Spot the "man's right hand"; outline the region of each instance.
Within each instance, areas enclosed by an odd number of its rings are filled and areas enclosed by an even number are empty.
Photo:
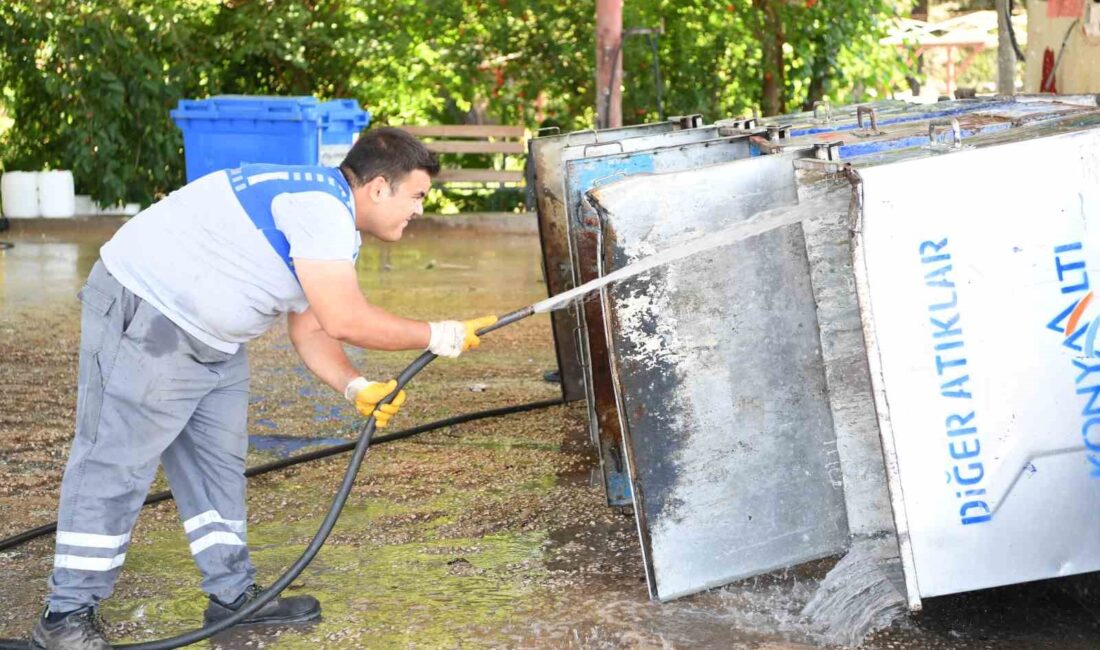
[[[494,314],[462,322],[456,321],[445,321],[429,323],[431,330],[431,337],[428,350],[438,356],[453,358],[458,357],[462,352],[479,347],[480,340],[476,332],[497,322],[497,318]]]

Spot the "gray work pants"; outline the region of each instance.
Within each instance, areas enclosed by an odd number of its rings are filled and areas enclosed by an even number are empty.
[[[129,547],[131,530],[157,469],[162,461],[206,592],[230,603],[252,583],[254,574],[245,542],[245,467],[249,367],[243,347],[234,355],[218,351],[191,337],[155,309],[121,286],[98,261],[79,295],[82,303],[76,430],[61,488],[54,568],[50,581],[49,609],[60,613],[99,603],[110,595]]]

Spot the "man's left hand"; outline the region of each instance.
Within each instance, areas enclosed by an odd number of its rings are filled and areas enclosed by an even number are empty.
[[[385,428],[392,417],[396,415],[406,400],[406,392],[402,389],[389,404],[378,405],[380,401],[393,392],[397,386],[397,380],[392,380],[385,382],[371,382],[362,377],[358,377],[350,382],[345,390],[345,397],[354,404],[361,415],[365,417],[374,416],[378,428]]]

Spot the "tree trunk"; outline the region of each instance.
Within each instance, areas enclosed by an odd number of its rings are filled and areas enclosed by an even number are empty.
[[[918,0],[915,4],[911,12],[911,17],[916,20],[927,21],[929,12],[929,0]]]
[[[805,102],[801,108],[806,111],[813,110],[814,103],[823,99],[827,91],[827,84],[831,71],[828,62],[832,53],[828,51],[829,45],[824,35],[819,34],[816,39],[815,48],[816,55],[811,63],[811,77]]]
[[[998,17],[998,53],[997,57],[998,71],[998,94],[1005,95],[1013,95],[1015,91],[1015,53],[1012,46],[1009,33],[1009,0],[996,0],[995,5]]]
[[[753,0],[754,7],[763,13],[763,31],[761,35],[762,57],[761,63],[762,81],[762,108],[764,115],[776,115],[786,111],[783,45],[785,41],[785,36],[777,5],[778,0]]]
[[[612,128],[622,126],[621,94],[622,62],[622,24],[623,0],[597,0],[596,5],[596,98],[597,128]]]

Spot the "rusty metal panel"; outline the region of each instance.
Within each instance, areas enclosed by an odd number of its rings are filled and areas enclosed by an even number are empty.
[[[827,396],[810,275],[801,229],[797,224],[669,265],[608,287],[602,294],[614,379],[648,580],[653,597],[666,600],[844,550],[848,536],[841,478]],[[769,208],[797,202],[792,153],[754,158],[685,172],[638,177],[592,190],[589,195],[598,206],[605,228],[604,257],[607,272],[688,239],[703,236]]]
[[[634,138],[606,145],[577,146],[564,149],[567,226],[575,283],[581,284],[601,276],[600,249],[601,230],[598,218],[589,204],[583,200],[584,192],[609,179],[621,180],[635,174],[680,170],[750,157],[751,151],[747,137],[718,138],[718,127],[704,127],[665,134]],[[618,413],[610,374],[602,308],[596,300],[581,302],[578,311],[578,343],[582,357],[589,414],[590,434],[598,448],[606,498],[609,505],[626,505],[632,502],[629,477],[626,471]],[[610,150],[617,152],[605,155],[596,155]]]
[[[600,131],[589,131],[535,138],[529,141],[529,164],[533,170],[533,182],[543,260],[543,268],[549,296],[572,288],[573,276],[569,254],[563,198],[564,192],[561,163],[561,150],[569,145],[605,142],[648,134],[669,132],[679,128],[678,123],[669,121]],[[563,310],[551,314],[551,319],[562,389],[563,399],[571,401],[585,398],[584,382],[575,330],[576,312]]]

